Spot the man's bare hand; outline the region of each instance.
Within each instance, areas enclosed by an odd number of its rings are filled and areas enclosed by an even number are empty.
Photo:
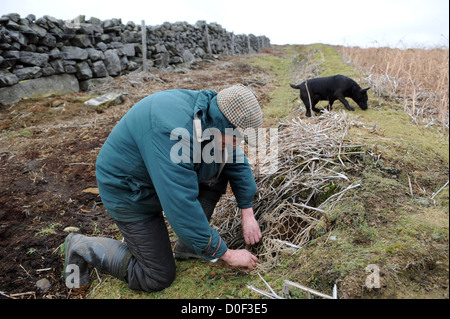
[[[242,215],[241,217],[241,221],[243,232],[243,234],[246,244],[251,245],[253,245],[257,243],[261,240],[262,236],[262,234],[259,225],[254,216],[253,210],[252,208],[248,208],[246,209],[242,209],[241,211]]]
[[[245,249],[235,250],[228,249],[220,258],[226,262],[231,266],[247,268],[249,272],[250,271],[253,270],[256,266],[257,261],[258,263],[258,258]]]

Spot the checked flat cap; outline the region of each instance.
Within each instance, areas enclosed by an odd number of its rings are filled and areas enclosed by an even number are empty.
[[[250,89],[241,84],[239,84],[220,91],[217,96],[217,101],[219,109],[232,125],[234,125],[238,131],[246,140],[251,146],[257,146],[256,140],[258,133],[258,128],[262,127],[263,119],[261,108],[255,96]]]

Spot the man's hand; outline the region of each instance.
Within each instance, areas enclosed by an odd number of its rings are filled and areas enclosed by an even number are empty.
[[[230,266],[241,267],[247,268],[249,272],[250,271],[254,269],[258,260],[258,258],[245,249],[235,250],[228,249],[220,258],[221,259],[228,263]]]
[[[251,245],[253,245],[257,243],[261,240],[262,236],[261,231],[259,225],[254,216],[253,210],[252,208],[248,208],[246,209],[242,209],[241,211],[242,215],[241,217],[241,221],[243,232],[243,234],[246,244]]]

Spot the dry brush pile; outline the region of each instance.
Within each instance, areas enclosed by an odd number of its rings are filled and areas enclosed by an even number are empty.
[[[318,234],[329,230],[330,222],[327,213],[347,191],[360,185],[353,185],[342,169],[351,162],[352,158],[360,157],[364,154],[361,145],[355,145],[349,140],[347,131],[351,126],[362,124],[350,121],[345,113],[326,113],[312,119],[295,118],[280,126],[278,133],[278,144],[263,156],[259,156],[258,170],[255,175],[258,190],[254,202],[255,216],[261,226],[263,237],[261,243],[254,247],[246,247],[259,257],[258,270],[267,271],[277,266],[280,254],[294,254],[303,246],[313,239],[315,229]],[[221,199],[221,201],[216,209],[213,222],[230,248],[236,249],[245,247],[241,226],[240,211],[230,196]],[[273,172],[274,158],[275,151],[277,168]],[[273,173],[264,175],[264,171]]]

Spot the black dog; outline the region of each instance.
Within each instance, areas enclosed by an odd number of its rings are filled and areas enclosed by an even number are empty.
[[[297,85],[290,84],[291,87],[295,89],[300,89],[300,97],[306,107],[306,116],[311,117],[311,109],[316,112],[322,112],[314,106],[320,101],[325,100],[329,101],[328,111],[329,109],[330,111],[335,100],[341,101],[347,109],[354,112],[354,108],[350,106],[345,97],[350,97],[355,101],[362,110],[366,110],[368,98],[367,93],[368,88],[363,89],[352,79],[342,75],[336,75],[334,76],[311,79]]]

